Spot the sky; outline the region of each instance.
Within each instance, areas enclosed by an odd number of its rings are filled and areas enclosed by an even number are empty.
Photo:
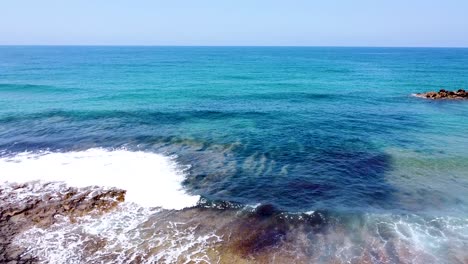
[[[282,0],[168,0],[164,1],[156,0],[0,0],[0,45],[187,45],[218,46],[388,46],[421,47],[468,47],[468,0]]]

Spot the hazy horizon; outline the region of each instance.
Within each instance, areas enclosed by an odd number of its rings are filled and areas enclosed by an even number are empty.
[[[254,47],[263,48],[261,47],[268,48],[268,47],[275,48],[341,48],[393,48],[397,49],[401,48],[416,49],[468,49],[468,46],[356,46],[339,46],[301,45],[168,45],[136,44],[0,44],[0,47],[201,47],[211,47],[215,48],[217,47],[224,48],[222,47],[245,48],[256,48]]]

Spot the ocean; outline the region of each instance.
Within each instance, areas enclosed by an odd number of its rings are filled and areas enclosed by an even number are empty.
[[[125,201],[108,212],[87,214],[74,219],[59,216],[52,225],[31,227],[18,232],[4,249],[14,246],[23,250],[21,255],[42,263],[412,263],[468,263],[468,100],[430,100],[414,97],[414,93],[445,89],[468,88],[468,49],[442,48],[246,47],[166,47],[0,46],[0,160],[1,204],[9,197],[42,196],[69,187],[119,188],[126,191]],[[27,188],[11,188],[13,182],[29,184]]]

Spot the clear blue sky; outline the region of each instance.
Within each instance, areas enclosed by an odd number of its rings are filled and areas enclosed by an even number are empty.
[[[0,0],[0,44],[64,44],[87,45],[272,45],[327,46],[455,46],[468,47],[468,0],[272,0],[168,0],[164,1],[154,0]]]

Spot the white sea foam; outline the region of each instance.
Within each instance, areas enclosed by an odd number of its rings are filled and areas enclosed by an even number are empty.
[[[123,203],[115,210],[102,216],[88,215],[81,218],[76,223],[72,223],[66,218],[58,218],[58,222],[46,229],[34,227],[25,231],[15,238],[14,243],[19,246],[28,248],[26,255],[35,257],[39,263],[188,263],[211,263],[207,251],[213,246],[222,241],[221,237],[217,236],[213,231],[201,230],[194,224],[177,221],[172,217],[166,218],[165,214],[158,214],[159,210],[138,207],[134,204]]]
[[[12,157],[0,157],[0,182],[26,182],[39,180],[46,182],[64,182],[69,185],[75,187],[97,186],[121,188],[127,191],[126,201],[133,202],[146,207],[161,207],[167,209],[181,209],[195,205],[200,197],[187,194],[182,188],[181,184],[185,176],[183,171],[172,158],[158,154],[145,152],[134,152],[126,150],[109,150],[94,148],[85,151],[65,152],[22,153]]]

